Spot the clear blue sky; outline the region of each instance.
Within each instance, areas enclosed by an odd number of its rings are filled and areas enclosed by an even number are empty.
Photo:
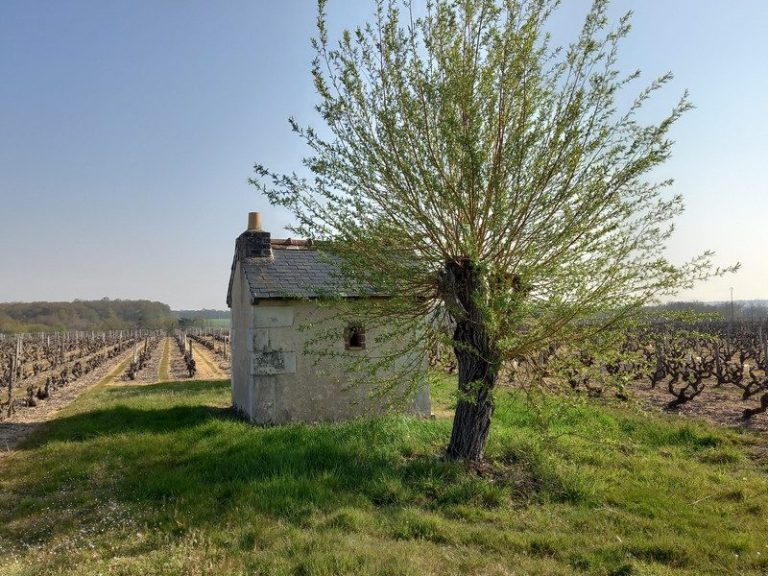
[[[298,167],[303,148],[288,128],[288,116],[312,122],[314,98],[309,70],[316,4],[313,0],[189,1],[70,1],[2,0],[0,10],[0,301],[62,300],[100,298],[148,298],[164,301],[176,308],[223,308],[234,239],[245,227],[247,211],[263,211],[266,228],[281,236],[290,216],[271,208],[246,182],[256,161],[285,172]],[[615,0],[612,9],[616,15],[634,9],[634,29],[623,50],[622,61],[628,68],[639,67],[647,79],[672,69],[676,81],[657,98],[649,112],[667,110],[686,87],[697,107],[675,128],[676,150],[663,175],[674,176],[688,207],[670,247],[670,256],[678,262],[706,248],[716,249],[718,263],[743,262],[739,274],[704,285],[680,297],[725,300],[732,285],[736,298],[768,298],[768,4],[765,0]],[[330,0],[329,12],[335,29],[361,21],[370,9],[365,0]],[[556,26],[573,25],[585,1],[567,0]]]

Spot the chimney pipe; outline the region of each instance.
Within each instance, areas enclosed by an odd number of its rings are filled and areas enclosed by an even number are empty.
[[[262,231],[262,223],[261,214],[258,212],[250,212],[248,216],[248,226],[247,231],[252,232],[258,232]]]
[[[250,212],[248,220],[248,229],[239,236],[236,242],[236,250],[238,259],[259,258],[272,258],[271,241],[271,236],[270,232],[263,231],[260,212]]]

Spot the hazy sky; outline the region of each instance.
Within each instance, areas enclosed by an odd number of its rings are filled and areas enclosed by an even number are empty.
[[[246,227],[247,211],[263,211],[265,228],[280,236],[289,216],[272,208],[246,183],[255,161],[284,172],[298,168],[304,149],[288,128],[287,117],[313,122],[315,98],[309,73],[315,14],[315,0],[131,1],[0,0],[0,301],[62,300],[102,298],[149,298],[166,302],[175,308],[224,308],[234,238]],[[625,67],[642,69],[646,80],[672,69],[677,79],[656,98],[650,112],[668,110],[686,87],[697,107],[675,127],[676,150],[661,176],[674,176],[688,207],[670,247],[670,257],[679,262],[707,248],[715,250],[719,264],[742,262],[742,270],[735,276],[712,282],[680,297],[708,300],[728,298],[731,286],[737,299],[768,297],[768,0],[615,0],[612,10],[616,15],[634,9],[634,29],[621,54]],[[361,21],[370,9],[366,0],[330,0],[329,13],[335,28]],[[567,0],[556,26],[573,26],[585,2]]]

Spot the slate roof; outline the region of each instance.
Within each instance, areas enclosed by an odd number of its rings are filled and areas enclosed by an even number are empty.
[[[263,299],[313,299],[327,297],[364,297],[372,295],[363,290],[352,290],[342,288],[339,273],[338,261],[333,255],[313,249],[311,242],[292,240],[271,240],[271,256],[248,257],[246,251],[236,249],[230,280],[226,304],[231,307],[231,292],[237,261],[247,281],[253,302]]]
[[[329,255],[319,253],[312,249],[274,249],[272,261],[257,258],[247,259],[240,264],[243,269],[254,299],[281,298],[316,298],[329,295],[348,296],[338,292],[338,269]]]

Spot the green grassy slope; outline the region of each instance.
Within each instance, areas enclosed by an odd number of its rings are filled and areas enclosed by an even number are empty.
[[[423,421],[401,417],[311,427],[255,428],[232,417],[226,408],[229,398],[228,382],[185,382],[138,387],[126,386],[102,387],[83,396],[17,454],[0,460],[0,575],[80,574],[162,575],[307,574],[764,574],[768,569],[768,461],[760,455],[766,439],[675,420],[585,406],[548,411],[552,424],[545,435],[519,395],[501,394],[486,467],[477,471],[439,458],[450,431],[450,420]],[[450,381],[436,381],[435,400],[441,410],[448,409]]]

